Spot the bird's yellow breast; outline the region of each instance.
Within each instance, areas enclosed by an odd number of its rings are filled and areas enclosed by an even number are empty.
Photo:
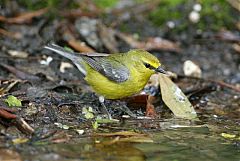
[[[96,93],[103,96],[108,99],[119,99],[125,97],[130,96],[139,92],[143,89],[152,74],[153,73],[149,73],[139,72],[134,68],[131,68],[130,72],[130,76],[128,80],[124,82],[119,83],[110,80],[98,72],[94,70],[89,66],[87,65],[86,70],[87,68],[87,74],[85,78],[87,82],[93,89]]]

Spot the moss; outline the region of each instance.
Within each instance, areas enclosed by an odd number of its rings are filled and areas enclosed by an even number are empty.
[[[46,7],[51,7],[56,6],[59,2],[60,4],[60,0],[36,0],[32,1],[26,0],[19,0],[18,3],[22,6],[28,9],[29,10],[35,10]]]
[[[214,30],[218,30],[223,27],[230,29],[233,27],[236,20],[235,20],[232,12],[233,10],[231,6],[224,0],[214,0],[208,1],[200,0],[199,2],[202,6],[202,11],[200,12],[201,16],[201,20],[197,26],[202,29],[210,28],[210,29]]]
[[[177,6],[183,4],[184,2],[184,0],[170,0],[172,1],[166,0],[162,0],[159,5],[158,8],[151,12],[149,15],[150,20],[154,22],[153,23],[159,26],[160,26],[166,22],[170,20],[179,19],[181,17],[181,13],[178,11],[177,10]]]
[[[99,7],[104,9],[113,7],[114,6],[117,4],[118,0],[93,0],[95,4]]]
[[[27,0],[18,0],[18,4],[24,7],[29,10],[35,10],[47,7],[52,8],[58,8],[58,6],[62,4],[63,1],[59,0],[31,0],[33,1]],[[78,6],[78,5],[75,1],[71,1],[66,8],[77,8]]]
[[[119,30],[122,32],[128,32],[129,31],[128,27],[129,29],[128,25],[127,25],[123,23],[121,24],[120,25]]]
[[[224,27],[228,29],[232,29],[236,20],[237,16],[233,16],[233,10],[229,4],[224,0],[210,0],[212,1],[204,0],[197,0],[195,1],[191,0],[185,1],[187,0],[162,0],[158,7],[153,11],[149,14],[149,19],[156,25],[162,27],[164,27],[168,21],[173,21],[177,22],[177,26],[176,26],[175,30],[183,30],[187,29],[189,25],[204,30],[210,29],[211,30],[219,30],[219,29]],[[192,24],[188,19],[188,17],[189,13],[193,10],[192,7],[195,3],[200,3],[202,7],[202,10],[198,13],[200,13],[200,20],[197,24]]]

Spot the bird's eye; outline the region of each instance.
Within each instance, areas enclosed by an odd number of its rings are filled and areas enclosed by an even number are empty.
[[[146,68],[150,68],[152,66],[150,64],[146,63],[144,63],[144,64]]]

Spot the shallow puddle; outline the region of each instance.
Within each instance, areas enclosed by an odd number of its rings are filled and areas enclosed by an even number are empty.
[[[140,161],[144,160],[149,161],[164,161],[168,160],[181,161],[192,160],[196,161],[209,160],[214,160],[219,161],[224,160],[239,161],[240,159],[239,126],[237,126],[236,122],[230,120],[226,121],[218,119],[212,118],[207,120],[208,124],[198,121],[194,123],[188,121],[171,119],[171,120],[146,121],[141,125],[151,124],[151,127],[141,129],[146,135],[140,137],[138,136],[118,136],[112,135],[105,136],[101,134],[97,136],[97,131],[94,135],[86,136],[84,135],[80,137],[77,136],[73,138],[67,143],[57,143],[53,144],[48,142],[32,142],[32,147],[27,144],[21,144],[17,148],[23,160],[40,160],[44,161],[51,160],[77,160],[86,161],[90,160],[103,161]],[[136,120],[128,122],[123,126],[131,128],[145,121],[135,121]],[[153,127],[155,127],[159,126],[159,129]]]

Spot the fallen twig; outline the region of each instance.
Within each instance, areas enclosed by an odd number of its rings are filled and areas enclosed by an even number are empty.
[[[148,50],[165,50],[169,51],[180,52],[181,50],[177,44],[168,40],[163,39],[159,37],[150,37],[145,41],[139,41],[135,39],[134,38],[133,36],[125,34],[126,33],[116,32],[115,31],[116,36],[117,36],[124,41],[130,46],[133,48]]]
[[[88,17],[95,17],[99,16],[100,13],[98,12],[88,12],[84,11],[81,9],[75,9],[71,10],[67,10],[63,12],[61,10],[59,14],[63,16],[64,17],[73,19],[74,18],[78,18],[83,16]]]
[[[17,128],[22,132],[26,134],[33,134],[34,133],[34,129],[22,118],[16,117],[18,118],[16,118],[14,123]]]
[[[10,18],[2,16],[0,16],[0,23],[1,21],[3,22],[16,24],[20,24],[28,22],[34,17],[36,17],[40,16],[48,11],[48,8],[44,8],[36,11],[30,12],[29,12],[22,13],[19,15],[15,17]]]
[[[220,86],[223,87],[225,87],[231,89],[235,91],[240,92],[240,88],[239,88],[235,86],[222,81],[207,79],[201,78],[189,76],[183,75],[177,75],[178,78],[183,78],[194,79],[204,81],[215,83]]]
[[[21,39],[22,38],[22,34],[18,32],[11,32],[4,29],[0,28],[0,35],[6,36],[12,38],[17,39]]]
[[[79,40],[77,40],[74,36],[74,35],[69,28],[65,27],[63,27],[63,38],[69,45],[71,47],[75,50],[79,52],[95,52],[95,50],[90,47],[86,45],[87,44]]]
[[[227,0],[227,1],[229,4],[240,12],[240,0]]]
[[[29,73],[22,71],[19,70],[12,66],[5,64],[1,63],[3,64],[0,64],[0,65],[6,69],[10,72],[14,74],[19,78],[24,80],[39,81],[40,79],[39,77]]]

